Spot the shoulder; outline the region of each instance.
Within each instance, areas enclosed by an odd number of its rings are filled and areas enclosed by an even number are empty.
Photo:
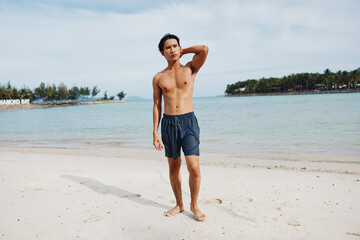
[[[157,85],[158,83],[161,79],[164,71],[160,71],[162,72],[158,72],[158,73],[154,75],[153,79],[152,83],[153,81],[153,85]]]
[[[163,72],[159,72],[153,76],[153,81],[159,81],[161,77],[162,73]]]
[[[163,70],[154,75],[153,80],[154,81],[159,81],[165,74],[166,76],[167,69],[163,69]]]
[[[153,76],[153,80],[159,79],[160,77],[161,72],[160,74],[160,72],[158,73]]]

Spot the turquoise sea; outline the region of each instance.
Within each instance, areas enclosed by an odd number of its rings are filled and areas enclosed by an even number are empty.
[[[355,92],[350,94],[331,94],[241,97],[218,97],[194,98],[194,108],[201,130],[201,152],[209,155],[214,154],[235,158],[250,158],[272,160],[305,161],[334,161],[360,163],[360,94]],[[117,103],[101,104],[5,111],[0,111],[0,145],[18,147],[45,147],[99,149],[105,150],[126,149],[153,151],[152,140],[152,100],[142,100]]]

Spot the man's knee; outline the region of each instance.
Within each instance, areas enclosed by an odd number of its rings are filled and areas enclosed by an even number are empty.
[[[174,168],[176,167],[173,168],[169,168],[169,173],[170,177],[177,177],[180,173],[180,167],[176,168],[178,167]]]
[[[199,161],[196,159],[189,159],[187,162],[187,168],[189,172],[189,174],[195,177],[201,176],[200,175],[200,170]]]
[[[175,159],[170,158],[168,159],[169,163],[169,173],[171,176],[174,175],[178,175],[180,171],[181,163],[180,156],[179,158],[175,160]]]

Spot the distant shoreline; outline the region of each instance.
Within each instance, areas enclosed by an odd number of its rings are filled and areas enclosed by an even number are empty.
[[[122,100],[101,100],[99,101],[75,101],[57,102],[53,102],[33,103],[28,104],[8,105],[0,105],[0,111],[3,110],[12,110],[25,109],[42,108],[53,107],[66,106],[81,105],[94,104],[113,103],[122,103],[126,101]]]
[[[263,93],[259,93],[245,94],[247,93],[241,94],[235,94],[223,95],[226,97],[236,97],[255,96],[268,96],[287,95],[300,95],[319,94],[328,94],[347,93],[360,93],[360,89],[354,89],[350,90],[342,90],[316,91],[309,91],[291,92],[281,92]]]

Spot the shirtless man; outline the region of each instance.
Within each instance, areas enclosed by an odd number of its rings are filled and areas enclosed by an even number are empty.
[[[180,148],[183,150],[189,174],[189,183],[191,195],[190,209],[198,221],[205,221],[205,216],[199,209],[197,203],[201,179],[199,164],[199,138],[200,130],[193,109],[192,97],[194,86],[195,77],[198,72],[205,61],[208,53],[208,47],[204,45],[195,46],[183,49],[180,45],[179,39],[175,35],[167,34],[160,40],[159,49],[162,55],[166,58],[168,65],[165,69],[155,75],[153,79],[153,98],[154,102],[153,111],[153,145],[158,151],[163,149],[158,132],[158,128],[160,123],[162,107],[162,96],[164,99],[164,115],[161,121],[161,133],[162,141],[165,147],[165,154],[168,159],[170,181],[176,200],[176,206],[163,214],[166,216],[171,216],[184,211],[182,196],[180,169],[181,165]],[[179,60],[183,54],[194,53],[193,59],[185,65],[181,65]]]

